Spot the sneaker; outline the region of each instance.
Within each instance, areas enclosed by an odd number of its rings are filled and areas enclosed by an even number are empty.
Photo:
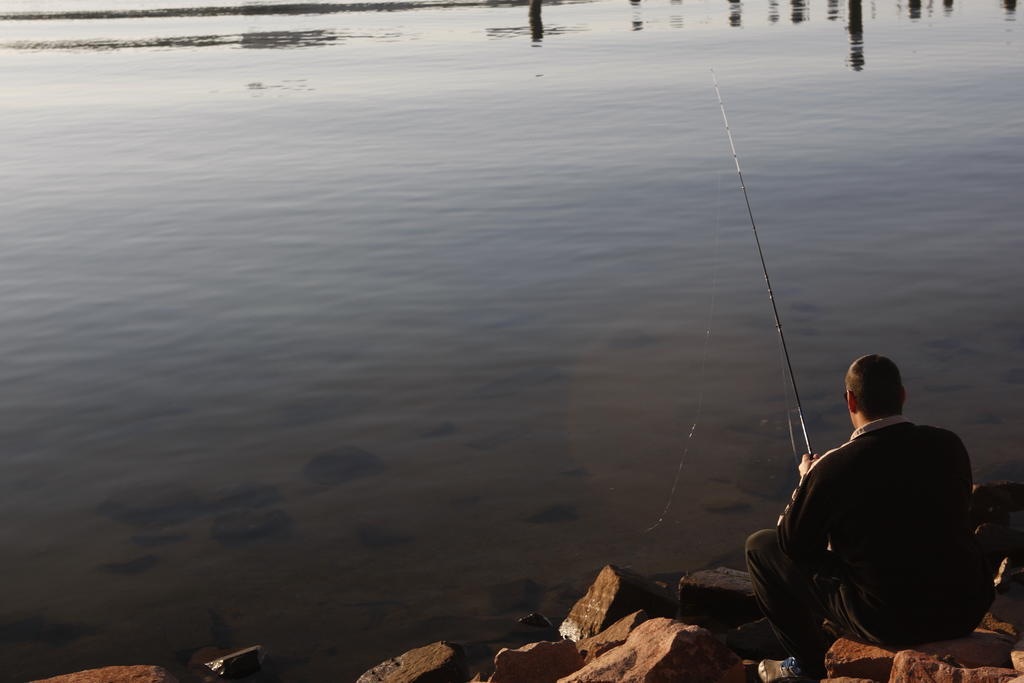
[[[797,660],[793,656],[783,660],[762,660],[758,666],[758,674],[762,683],[804,683],[818,680],[804,676]]]

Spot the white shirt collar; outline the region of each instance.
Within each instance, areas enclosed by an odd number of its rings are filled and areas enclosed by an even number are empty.
[[[901,415],[890,416],[874,420],[853,431],[850,437],[850,441],[855,439],[864,434],[880,429],[897,424],[910,422],[908,419]]]

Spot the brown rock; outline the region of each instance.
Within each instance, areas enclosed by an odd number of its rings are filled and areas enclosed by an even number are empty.
[[[643,610],[639,610],[617,621],[599,634],[579,641],[576,645],[577,649],[583,658],[585,663],[588,663],[605,652],[624,643],[630,633],[640,624],[649,618]]]
[[[933,656],[912,650],[903,650],[895,655],[889,683],[1002,683],[1010,681],[1019,676],[1019,673],[1011,669],[987,666],[975,668],[963,668],[944,662]]]
[[[766,659],[784,659],[788,656],[784,648],[778,640],[767,619],[763,618],[756,621],[745,624],[728,632],[725,641],[730,650],[742,657],[746,657],[757,660]]]
[[[88,670],[39,680],[31,683],[178,683],[177,679],[160,666],[114,666]]]
[[[1004,481],[975,485],[973,489],[970,512],[972,521],[975,526],[988,522],[1006,525],[1009,521],[1011,512],[1024,510],[1024,484]]]
[[[572,642],[563,640],[556,642],[542,642],[532,643],[517,649],[502,649],[495,657],[495,671],[489,680],[493,683],[555,683],[559,679],[576,671],[584,665],[583,659]]]
[[[820,683],[877,683],[871,679],[844,677],[822,679]]]
[[[361,675],[355,683],[463,683],[470,677],[465,662],[465,655],[461,645],[440,641],[429,645],[409,651],[397,657],[384,661]]]
[[[888,680],[896,653],[904,648],[871,644],[840,637],[826,653],[825,663],[828,674],[833,677],[842,676],[859,677],[882,681]],[[949,656],[965,667],[1001,666],[1007,662],[1012,642],[1003,634],[978,629],[965,638],[926,643],[913,646],[915,651],[939,657]]]
[[[746,572],[722,567],[695,572],[683,577],[679,583],[678,591],[681,615],[685,617],[696,617],[702,621],[708,620],[735,626],[759,619],[762,615],[757,605],[749,576]]]
[[[1010,590],[1011,586],[1011,582],[1024,583],[1024,567],[1016,565],[1010,557],[1005,557],[999,564],[998,568],[993,580],[996,590],[1001,593]]]
[[[1024,634],[1024,585],[1013,583],[1005,591],[997,595],[989,611],[995,621],[1011,624],[1016,630],[1018,634]]]
[[[638,610],[643,610],[652,617],[675,617],[678,605],[665,589],[635,573],[612,565],[607,565],[600,572],[585,594],[572,608],[559,629],[560,635],[574,642],[596,635],[623,617]]]
[[[1001,633],[1013,639],[1017,638],[1020,634],[1018,628],[1011,622],[1001,620],[990,612],[985,614],[979,625],[979,628],[990,631]]]
[[[1024,637],[1022,637],[1014,645],[1010,655],[1013,668],[1019,672],[1024,672]]]
[[[629,636],[624,644],[605,653],[571,675],[561,679],[558,683],[673,683],[680,680],[689,683],[745,683],[744,664],[707,630],[697,626],[690,626],[669,618],[655,618],[640,624]]]

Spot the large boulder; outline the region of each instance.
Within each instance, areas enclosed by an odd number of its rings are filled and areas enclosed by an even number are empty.
[[[559,680],[559,683],[673,683],[679,681],[690,683],[745,683],[743,662],[705,629],[666,618],[655,618],[640,624],[621,646],[614,648],[595,659],[578,671]]]
[[[465,683],[470,676],[466,667],[465,654],[461,646],[443,640],[429,645],[411,650],[398,656],[387,660],[367,671],[358,678],[356,683]]]
[[[572,642],[563,640],[556,642],[536,642],[517,649],[501,649],[494,659],[495,669],[490,679],[491,683],[555,683],[559,679],[576,671],[584,665],[583,659]]]
[[[641,609],[653,617],[676,617],[677,603],[665,588],[631,571],[612,565],[607,565],[600,572],[583,597],[577,601],[559,628],[560,635],[574,642],[596,635],[621,618]]]
[[[179,683],[177,679],[161,667],[140,665],[138,666],[114,666],[81,671],[74,673],[43,679],[31,683]]]
[[[880,681],[888,680],[896,654],[904,648],[871,644],[847,638],[839,638],[826,653],[825,664],[830,677],[846,676],[867,678]],[[1013,641],[1004,634],[978,629],[967,637],[915,645],[912,650],[938,657],[951,657],[964,667],[1002,666],[1008,662]]]
[[[584,663],[588,663],[605,652],[624,643],[634,629],[649,618],[643,610],[638,610],[617,621],[606,629],[594,636],[583,639],[576,643],[576,648],[584,659]]]
[[[759,619],[762,615],[756,602],[749,574],[743,571],[722,567],[694,572],[681,578],[678,587],[680,617],[688,621],[694,620],[698,623],[717,623],[735,626]]]
[[[1020,674],[1012,669],[995,667],[963,668],[943,661],[931,655],[912,650],[899,651],[894,659],[889,683],[1007,683],[1017,678]]]

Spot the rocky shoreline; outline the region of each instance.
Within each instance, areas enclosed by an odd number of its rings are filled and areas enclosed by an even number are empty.
[[[627,682],[742,683],[757,680],[756,663],[762,658],[781,658],[785,655],[765,619],[761,618],[746,572],[724,567],[688,573],[673,587],[628,569],[609,565],[601,569],[585,594],[580,598],[555,630],[549,618],[537,613],[521,616],[519,623],[538,627],[538,640],[516,649],[501,649],[489,663],[471,672],[463,645],[440,640],[379,663],[359,677],[356,683],[465,683],[476,680],[497,683],[606,683]],[[974,486],[971,515],[977,537],[993,564],[997,598],[979,627],[969,637],[906,647],[883,647],[837,636],[826,657],[826,666],[831,683],[908,683],[919,680],[934,683],[1024,683],[1024,532],[1013,527],[1014,514],[1024,510],[1024,483],[998,482]],[[265,675],[263,649],[255,647],[235,652],[207,650],[194,653],[185,682],[233,679],[255,683],[281,679]],[[50,678],[35,683],[176,683],[180,680],[158,666],[127,666],[88,670]]]

